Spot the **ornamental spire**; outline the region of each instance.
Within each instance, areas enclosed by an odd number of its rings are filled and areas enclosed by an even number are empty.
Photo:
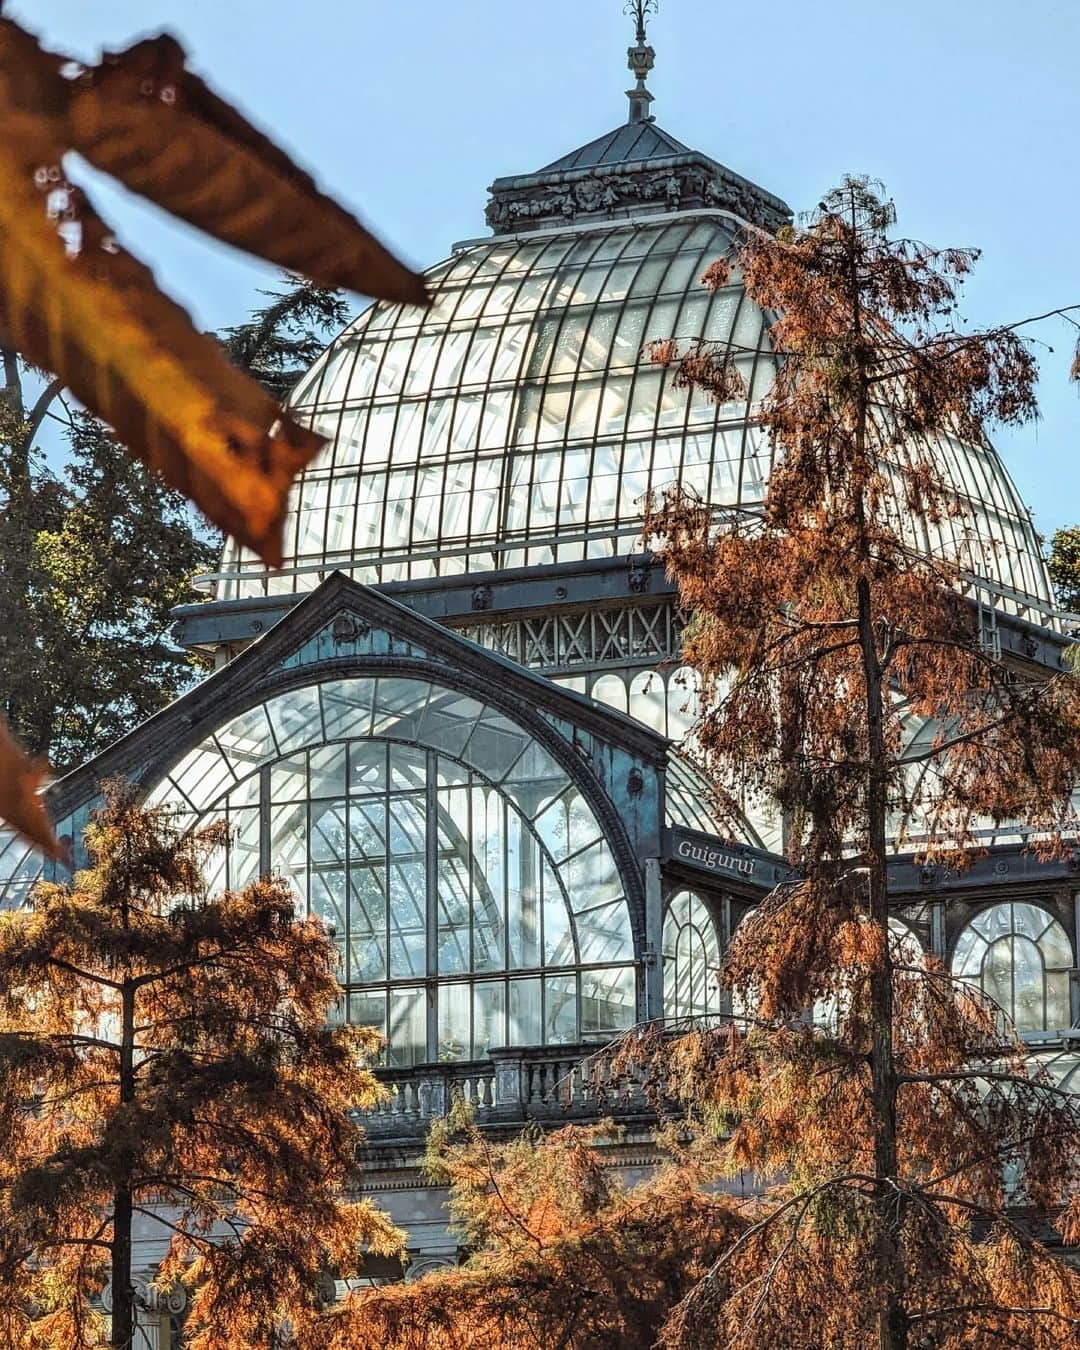
[[[645,80],[655,65],[655,51],[646,41],[648,15],[658,13],[659,0],[627,0],[623,11],[636,19],[636,45],[628,49],[628,66],[636,78],[636,87],[626,92],[630,105],[629,123],[649,122],[656,120],[649,114],[649,106],[653,101],[653,96],[646,87]]]

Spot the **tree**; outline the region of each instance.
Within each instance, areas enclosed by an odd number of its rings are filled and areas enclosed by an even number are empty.
[[[745,1227],[730,1196],[707,1191],[708,1163],[672,1136],[664,1141],[670,1156],[652,1178],[624,1191],[602,1153],[619,1135],[611,1123],[562,1129],[546,1135],[537,1127],[504,1144],[487,1141],[462,1103],[431,1130],[423,1168],[432,1184],[450,1186],[450,1212],[470,1258],[462,1268],[430,1275],[415,1282],[352,1295],[328,1323],[327,1350],[377,1345],[402,1350],[579,1350],[650,1350],[668,1313]]]
[[[920,557],[902,531],[905,519],[941,520],[964,512],[935,466],[935,447],[945,436],[983,445],[986,420],[1019,421],[1034,415],[1034,361],[1012,326],[975,334],[953,327],[958,286],[978,255],[889,238],[894,213],[865,180],[849,180],[826,198],[804,229],[748,234],[737,257],[750,298],[777,318],[770,335],[782,362],[760,417],[777,459],[761,518],[715,521],[703,506],[674,492],[647,519],[693,619],[683,654],[702,674],[709,706],[698,736],[713,776],[774,801],[789,822],[789,855],[799,879],[778,889],[737,932],[726,963],[728,980],[759,1020],[747,1034],[706,1034],[663,1054],[669,1087],[730,1126],[729,1167],[787,1178],[787,1198],[765,1211],[675,1312],[664,1333],[667,1346],[713,1345],[719,1332],[739,1346],[1057,1344],[1080,1333],[1080,1280],[1007,1215],[1007,1170],[1016,1168],[1027,1202],[1080,1232],[1080,1120],[1073,1100],[1024,1067],[1022,1045],[999,1024],[995,1009],[931,960],[914,964],[890,934],[889,835],[926,862],[963,869],[975,851],[980,823],[1022,820],[1049,851],[1074,832],[1068,801],[1080,767],[1080,685],[1070,673],[1023,681],[981,646],[975,611],[963,597],[965,557]],[[683,379],[729,397],[738,356],[699,346],[684,354],[666,344],[654,353]],[[797,1020],[816,1002],[832,1005],[832,1027],[816,1030]],[[724,285],[730,260],[718,261],[706,280]]]
[[[254,311],[246,323],[226,329],[219,335],[232,362],[252,375],[277,399],[283,400],[303,373],[310,367],[326,346],[327,337],[343,327],[350,317],[349,305],[341,291],[321,287],[299,276],[285,274],[285,289],[260,292],[269,302]]]
[[[7,349],[3,351],[6,378],[0,420],[6,444],[0,459],[0,591],[5,596],[7,620],[0,631],[0,698],[9,725],[32,755],[45,758],[60,774],[82,763],[175,698],[193,679],[200,663],[168,640],[173,607],[203,598],[191,583],[194,575],[215,565],[220,545],[189,512],[183,498],[133,458],[101,421],[70,406],[58,379],[38,377]],[[289,276],[282,290],[266,293],[271,302],[220,335],[232,362],[259,380],[275,398],[281,398],[325,344],[328,331],[341,326],[349,315],[344,295]],[[49,457],[38,437],[47,425],[61,428],[60,444]],[[49,462],[64,459],[59,473]]]
[[[736,930],[723,971],[740,1009],[720,1027],[638,1029],[595,1058],[595,1084],[642,1070],[659,1109],[676,1102],[709,1167],[672,1178],[688,1214],[713,1174],[752,1183],[750,1199],[721,1228],[722,1252],[706,1254],[678,1203],[635,1211],[647,1268],[678,1259],[695,1268],[685,1295],[670,1285],[660,1294],[659,1344],[669,1350],[821,1350],[1014,1346],[1043,1350],[1080,1341],[1080,1274],[1037,1238],[1050,1223],[1067,1242],[1080,1241],[1080,1108],[1026,1060],[1024,1046],[993,1003],[889,930],[896,913],[886,870],[893,844],[932,865],[963,868],[978,851],[982,822],[1024,821],[1038,850],[1072,846],[1071,792],[1080,768],[1080,682],[1070,672],[1023,680],[981,644],[976,611],[964,597],[966,558],[921,555],[902,531],[911,518],[936,524],[964,511],[934,465],[941,436],[985,445],[984,422],[1032,416],[1034,363],[1012,327],[974,334],[953,326],[958,287],[975,254],[890,239],[893,211],[864,180],[847,180],[802,227],[771,236],[748,229],[734,257],[716,261],[706,284],[724,286],[736,262],[751,300],[775,318],[770,335],[780,369],[758,412],[776,464],[760,514],[721,513],[675,490],[650,506],[645,525],[692,615],[682,656],[702,673],[705,712],[696,730],[703,767],[731,802],[763,798],[784,815],[792,874]],[[501,1305],[475,1265],[381,1296],[389,1347],[489,1345],[492,1308],[508,1345],[536,1344],[538,1320],[517,1290],[534,1265],[525,1243],[500,1248]],[[599,1320],[587,1330],[568,1322],[575,1273],[592,1230],[569,1225],[551,1296],[564,1346],[620,1344],[623,1323],[603,1274],[590,1274]],[[721,403],[741,392],[738,363],[754,354],[663,340],[651,352],[680,382],[710,389]],[[503,1173],[488,1169],[483,1202],[499,1212]],[[440,1329],[426,1342],[417,1336],[414,1308]]]
[[[220,826],[181,837],[162,809],[140,809],[128,789],[115,787],[85,835],[91,866],[67,885],[41,884],[26,911],[0,915],[0,1114],[5,1142],[0,1168],[0,1341],[14,1350],[133,1344],[132,1223],[139,1215],[172,1232],[172,1248],[157,1277],[163,1289],[180,1280],[193,1290],[186,1341],[196,1350],[272,1346],[282,1319],[288,1317],[299,1347],[321,1345],[319,1283],[328,1267],[346,1276],[355,1271],[363,1244],[383,1253],[398,1252],[402,1235],[367,1205],[346,1199],[361,1133],[350,1113],[377,1100],[378,1086],[366,1065],[379,1043],[371,1031],[330,1027],[326,1013],[340,993],[333,975],[334,949],[316,919],[298,920],[288,888],[271,878],[209,900],[201,877],[208,854],[224,842]],[[112,1298],[111,1336],[89,1304],[108,1274]]]
[[[60,774],[76,766],[176,697],[192,681],[197,664],[168,639],[173,606],[200,598],[192,583],[193,575],[213,565],[216,544],[199,530],[181,497],[131,458],[101,422],[80,410],[65,415],[64,469],[55,475],[38,448],[10,447],[0,466],[0,582],[9,616],[0,635],[0,690],[8,723],[32,754],[46,758]],[[20,389],[7,386],[8,406],[19,406]]]
[[[1058,529],[1052,537],[1049,561],[1049,569],[1059,605],[1065,609],[1074,612],[1080,609],[1080,527],[1073,526]]]
[[[82,190],[66,179],[65,157],[77,152],[97,169],[214,237],[331,287],[343,286],[389,300],[426,304],[426,286],[270,140],[187,69],[184,51],[168,36],[147,39],[90,67],[45,49],[19,24],[0,17],[0,112],[10,133],[0,147],[0,342],[5,352],[5,386],[13,389],[16,351],[35,368],[55,372],[56,389],[67,388],[86,409],[111,427],[125,448],[200,507],[210,520],[275,566],[281,562],[282,525],[292,479],[320,449],[324,438],[293,421],[258,382],[234,367],[211,336],[196,332],[185,312],[158,288],[151,271],[125,250]],[[54,856],[60,852],[36,790],[45,772],[0,725],[0,807],[13,826]],[[8,398],[3,430],[9,444],[30,447],[49,388],[28,415]],[[12,521],[24,517],[18,461],[8,485]],[[22,525],[7,540],[30,568],[29,540]]]

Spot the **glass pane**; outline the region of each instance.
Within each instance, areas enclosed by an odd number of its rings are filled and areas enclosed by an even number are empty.
[[[581,977],[582,999],[582,1036],[623,1029],[635,1022],[635,973],[632,967],[595,972],[583,972]]]
[[[387,747],[385,742],[374,740],[352,741],[349,747],[349,793],[359,795],[368,795],[385,791],[387,780]]]
[[[568,975],[545,978],[545,1044],[575,1044],[579,1039],[577,1011],[577,977]]]
[[[620,959],[629,959],[633,956],[632,940],[628,910],[624,901],[620,900],[578,915],[576,919],[581,963],[587,964]]]
[[[386,992],[381,989],[376,990],[351,992],[348,997],[349,1021],[357,1025],[374,1027],[385,1035],[386,1029]]]
[[[310,793],[312,797],[333,797],[344,796],[346,789],[346,763],[347,751],[344,745],[320,746],[309,753],[309,769]]]
[[[306,905],[307,895],[307,802],[302,802],[270,809],[270,852],[269,861],[271,873],[284,877]]]
[[[1047,975],[1047,999],[1046,1022],[1047,1028],[1055,1030],[1069,1028],[1072,1024],[1069,991],[1069,975],[1064,972],[1055,972]]]
[[[392,862],[389,874],[389,968],[391,978],[423,975],[426,971],[426,895],[425,870],[422,862]]]
[[[439,1040],[437,1057],[439,1061],[468,1059],[472,1057],[471,1049],[470,1006],[470,986],[466,984],[442,984],[439,989]]]
[[[388,1063],[404,1066],[425,1062],[427,1058],[426,1041],[426,997],[423,989],[391,989],[389,996],[389,1034]]]
[[[506,987],[503,981],[480,982],[474,986],[473,1055],[477,1058],[485,1056],[491,1049],[504,1046],[507,1040],[506,1025]]]
[[[236,890],[242,888],[257,878],[260,871],[260,815],[257,807],[233,808],[230,803],[228,822],[231,834],[229,846],[228,871],[228,885]]]
[[[368,981],[386,978],[386,937],[387,915],[386,888],[386,868],[354,865],[349,868],[350,898],[349,923],[349,958],[348,977],[350,981]]]
[[[539,979],[512,979],[509,984],[509,1010],[508,1045],[537,1045],[541,1043],[541,992]]]

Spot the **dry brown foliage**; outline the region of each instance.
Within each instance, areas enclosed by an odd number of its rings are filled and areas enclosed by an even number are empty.
[[[617,1135],[611,1126],[568,1128],[546,1136],[535,1129],[504,1145],[488,1142],[460,1106],[432,1132],[426,1164],[431,1182],[450,1186],[450,1210],[470,1258],[461,1269],[428,1275],[415,1282],[352,1296],[341,1311],[327,1350],[379,1345],[404,1350],[602,1350],[607,1347],[646,1350],[653,1346],[669,1309],[681,1300],[746,1225],[731,1197],[705,1189],[706,1168],[690,1151],[677,1150],[650,1180],[624,1190],[603,1150]]]
[[[650,509],[646,525],[693,615],[683,656],[701,672],[707,709],[696,732],[706,770],[728,788],[774,802],[789,823],[788,852],[800,878],[778,888],[733,937],[725,978],[754,1015],[746,1026],[691,1034],[672,1045],[657,1036],[625,1042],[613,1057],[652,1063],[659,1091],[680,1097],[701,1129],[716,1136],[727,1173],[778,1185],[759,1218],[676,1309],[662,1336],[667,1347],[1058,1345],[1080,1341],[1080,1277],[1037,1242],[1016,1211],[1047,1215],[1073,1236],[1080,1207],[1080,1114],[1073,1099],[1027,1068],[1022,1047],[987,1001],[953,980],[934,958],[915,959],[889,931],[888,838],[925,860],[963,869],[979,849],[979,829],[988,822],[1024,821],[1034,847],[1049,853],[1076,838],[1069,799],[1080,768],[1080,684],[1071,672],[1024,680],[981,647],[974,608],[964,599],[965,557],[921,558],[902,538],[906,515],[936,521],[965,512],[933,461],[938,436],[986,445],[985,420],[1020,421],[1034,415],[1034,361],[1013,328],[974,334],[952,326],[958,287],[977,255],[890,239],[893,212],[866,181],[850,180],[827,198],[804,229],[748,234],[737,257],[750,299],[777,318],[770,332],[781,366],[759,414],[777,461],[761,516],[726,519],[676,491]],[[802,1020],[814,1001],[830,1010],[824,1028]]]
[[[708,708],[697,730],[703,766],[723,792],[769,800],[785,812],[795,879],[778,887],[736,931],[724,971],[744,1010],[721,1029],[640,1028],[594,1058],[596,1095],[627,1074],[643,1081],[662,1117],[673,1161],[646,1184],[620,1194],[604,1171],[596,1132],[570,1130],[493,1146],[472,1127],[442,1126],[431,1139],[432,1178],[450,1181],[455,1215],[472,1256],[462,1269],[357,1297],[342,1312],[336,1350],[367,1343],[417,1350],[663,1345],[668,1350],[1048,1349],[1080,1343],[1080,1276],[1037,1237],[1080,1239],[1080,1113],[1074,1099],[1033,1068],[996,1008],[889,929],[889,830],[927,859],[962,868],[977,851],[980,821],[1019,818],[1035,826],[1034,846],[1052,852],[1076,836],[1068,802],[1080,765],[1080,685],[1071,673],[1023,683],[984,650],[963,592],[963,559],[919,557],[900,538],[898,513],[937,519],[961,510],[933,463],[934,435],[963,435],[984,444],[983,418],[1023,419],[1034,411],[1031,357],[1011,329],[973,335],[947,326],[972,253],[890,240],[891,210],[864,181],[850,180],[828,197],[804,230],[748,235],[737,257],[709,269],[704,283],[722,287],[737,264],[753,302],[779,317],[771,332],[783,364],[759,415],[779,461],[760,517],[730,519],[677,492],[651,507],[646,524],[694,617],[683,654],[702,674]],[[716,391],[740,353],[695,347],[688,366],[676,343],[662,338],[645,355]],[[929,451],[902,474],[900,446],[919,435]],[[727,1180],[752,1197],[737,1203],[716,1188]]]
[[[56,839],[41,793],[49,772],[47,763],[28,757],[12,736],[4,721],[0,717],[0,820],[5,820],[44,852],[57,859],[62,856],[61,847]]]
[[[118,788],[86,834],[92,864],[69,885],[41,884],[27,910],[0,916],[0,1303],[0,1343],[8,1350],[70,1350],[130,1343],[130,1302],[119,1293],[130,1285],[132,1223],[161,1224],[173,1241],[157,1278],[163,1290],[180,1281],[193,1291],[184,1342],[195,1350],[271,1347],[284,1316],[292,1323],[300,1349],[324,1345],[318,1279],[327,1268],[354,1273],[364,1245],[381,1252],[399,1251],[402,1235],[367,1203],[348,1200],[360,1132],[350,1113],[376,1101],[380,1089],[367,1065],[379,1046],[377,1035],[327,1026],[327,1012],[340,992],[333,975],[335,949],[316,920],[297,919],[288,887],[270,878],[212,899],[203,892],[205,850],[221,845],[220,828],[181,838],[161,810],[142,810]],[[112,1336],[90,1302],[110,1276],[113,1294]]]

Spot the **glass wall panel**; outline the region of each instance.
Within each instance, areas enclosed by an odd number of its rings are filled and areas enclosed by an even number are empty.
[[[589,805],[551,753],[508,717],[469,697],[415,678],[327,680],[270,700],[259,713],[246,712],[180,761],[154,796],[165,803],[203,803],[203,820],[226,818],[234,833],[214,865],[218,883],[240,885],[267,870],[285,878],[308,911],[319,916],[339,947],[344,1017],[386,1030],[389,1063],[478,1057],[498,1045],[564,1043],[633,1023],[636,1017],[633,942],[629,914],[613,854]]]
[[[1030,903],[1010,902],[991,905],[974,916],[958,936],[952,956],[952,973],[995,1000],[1020,1033],[1067,1028],[1071,1023],[1069,992],[1070,970],[1073,964],[1072,946],[1064,928],[1047,909]]]
[[[423,316],[401,305],[371,305],[298,383],[290,402],[299,417],[326,433],[330,444],[297,480],[288,516],[288,567],[272,575],[254,557],[230,543],[224,552],[219,598],[310,588],[331,567],[342,565],[364,580],[473,571],[503,564],[510,543],[515,566],[628,552],[638,532],[642,492],[680,480],[719,506],[759,506],[770,467],[770,450],[754,425],[755,407],[775,378],[766,320],[736,281],[712,295],[699,285],[701,274],[734,240],[731,220],[717,217],[606,224],[537,246],[536,240],[492,240],[459,251],[427,274],[435,302]],[[1037,537],[1007,472],[993,450],[941,435],[931,444],[910,438],[891,451],[886,470],[896,478],[930,456],[953,486],[960,513],[944,512],[938,522],[901,520],[914,547],[956,560],[994,583],[1000,604],[1019,609],[1049,604],[1051,592]],[[671,373],[651,367],[644,348],[650,338],[671,335],[687,343],[703,337],[733,351],[747,382],[747,394],[723,407],[674,387]]]
[[[663,926],[663,980],[665,1017],[677,1019],[710,1015],[720,1012],[722,995],[718,974],[721,961],[720,944],[714,921],[704,901],[692,891],[681,891],[669,903]]]

